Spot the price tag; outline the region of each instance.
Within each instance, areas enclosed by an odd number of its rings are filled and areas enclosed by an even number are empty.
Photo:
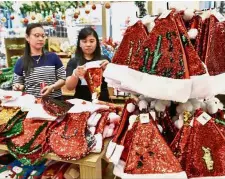
[[[140,115],[140,122],[144,124],[145,123],[149,123],[150,122],[149,115],[148,113],[143,113],[141,114]]]
[[[203,125],[205,125],[212,117],[206,113],[204,111],[197,119],[197,121],[201,123]]]
[[[165,18],[170,14],[172,10],[167,10],[163,12],[159,17],[159,19],[164,18]]]

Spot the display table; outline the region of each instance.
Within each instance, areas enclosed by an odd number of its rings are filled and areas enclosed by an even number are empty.
[[[108,144],[110,140],[108,139],[104,141],[104,146],[103,151],[99,154],[90,154],[82,159],[73,161],[74,160],[66,160],[66,161],[59,158],[59,157],[52,153],[47,154],[45,157],[46,158],[52,160],[61,161],[65,162],[79,165],[80,169],[80,179],[102,179],[102,160],[105,154],[107,147]],[[8,150],[7,146],[2,144],[0,144],[0,151],[3,150]]]

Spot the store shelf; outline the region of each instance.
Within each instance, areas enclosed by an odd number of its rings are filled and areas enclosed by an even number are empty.
[[[80,179],[102,179],[102,165],[101,161],[104,157],[110,139],[106,139],[104,142],[104,144],[103,151],[99,154],[90,154],[83,158],[79,160],[63,160],[59,158],[59,157],[52,153],[50,153],[44,156],[47,159],[53,160],[66,162],[67,163],[78,164],[80,168]],[[8,149],[6,145],[0,144],[0,150],[7,151],[8,151]]]

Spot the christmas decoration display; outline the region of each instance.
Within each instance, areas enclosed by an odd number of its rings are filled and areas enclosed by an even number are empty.
[[[104,6],[105,6],[106,9],[110,9],[111,6],[109,2],[106,2]]]

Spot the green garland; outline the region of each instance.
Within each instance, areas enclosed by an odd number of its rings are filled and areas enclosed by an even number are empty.
[[[88,1],[65,1],[61,2],[55,1],[50,2],[48,1],[41,2],[35,1],[37,2],[32,2],[32,4],[31,5],[24,3],[20,9],[22,14],[25,14],[31,12],[42,13],[43,11],[45,15],[48,14],[50,14],[50,12],[54,13],[59,12],[65,13],[65,10],[69,8],[74,8],[85,7],[86,4],[88,4]],[[58,12],[57,10],[58,8]]]

